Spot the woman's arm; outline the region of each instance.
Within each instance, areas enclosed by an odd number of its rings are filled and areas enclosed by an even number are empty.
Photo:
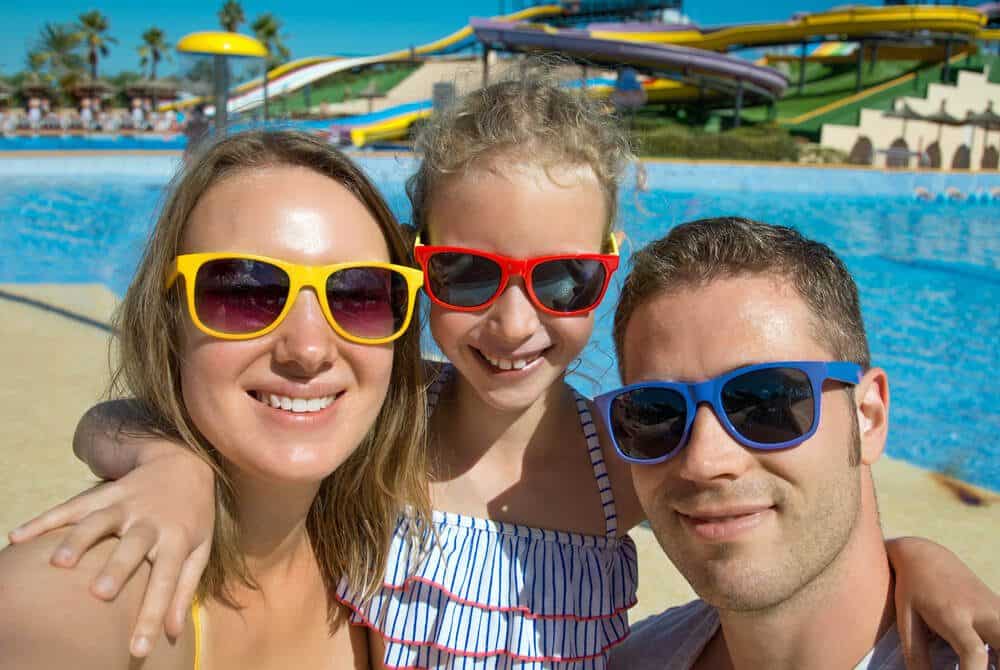
[[[105,600],[114,599],[130,574],[148,558],[154,564],[133,636],[133,651],[136,656],[145,656],[142,640],[156,640],[162,626],[170,636],[179,635],[210,553],[215,510],[215,486],[213,469],[183,445],[150,435],[141,422],[143,414],[129,401],[117,401],[93,407],[83,418],[74,438],[74,450],[98,475],[120,479],[99,485],[44,513],[9,533],[12,544],[24,542],[53,529],[72,524],[52,550],[51,564],[61,567],[73,567],[102,539],[114,534],[121,538],[98,568],[85,575],[96,575],[90,582],[91,594]]]
[[[959,657],[961,670],[988,670],[987,644],[994,649],[1000,647],[1000,597],[984,583],[951,551],[931,541],[921,538],[906,537],[888,540],[885,546],[895,574],[896,618],[907,666],[911,670],[931,670],[928,630],[943,638]]]

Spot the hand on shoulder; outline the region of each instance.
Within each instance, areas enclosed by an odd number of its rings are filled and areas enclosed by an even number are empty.
[[[77,569],[70,570],[53,567],[48,560],[69,529],[59,529],[25,543],[9,546],[0,551],[0,648],[0,670],[27,668],[71,667],[75,670],[133,668],[129,648],[131,629],[148,582],[150,567],[145,562],[133,573],[116,599],[107,602],[96,597],[90,591],[93,575],[103,567],[120,541],[112,538],[101,542],[82,558]],[[180,639],[175,643],[161,644],[143,667],[149,670],[183,666],[180,662],[186,653],[192,653],[190,639]]]

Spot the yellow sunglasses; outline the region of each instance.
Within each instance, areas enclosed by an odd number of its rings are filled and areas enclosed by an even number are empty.
[[[381,262],[356,262],[317,266],[302,265],[264,256],[234,253],[196,253],[179,255],[174,260],[166,278],[165,289],[172,287],[179,277],[183,276],[189,314],[196,327],[214,337],[229,340],[247,340],[265,335],[277,328],[287,315],[302,288],[310,287],[315,291],[325,317],[335,332],[346,341],[364,344],[380,344],[396,340],[410,324],[418,291],[423,286],[423,273],[416,268]]]

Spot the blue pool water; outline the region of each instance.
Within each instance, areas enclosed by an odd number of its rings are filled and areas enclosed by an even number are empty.
[[[1000,295],[1000,202],[987,200],[918,202],[909,195],[917,185],[938,194],[951,185],[973,195],[1000,185],[1000,176],[885,174],[867,171],[648,164],[648,191],[626,188],[622,194],[622,221],[629,238],[624,253],[662,235],[676,223],[707,216],[740,215],[792,226],[830,245],[845,259],[859,283],[874,362],[888,370],[892,389],[892,418],[888,454],[1000,491]],[[105,159],[0,161],[0,282],[101,282],[120,295],[125,290],[176,160],[167,156]],[[590,394],[618,385],[610,335],[612,311],[621,277],[598,313],[595,335],[576,369],[574,384]],[[414,166],[409,159],[361,159],[403,222],[410,218],[402,182]]]
[[[0,151],[62,151],[81,150],[85,151],[104,150],[137,150],[150,151],[154,150],[175,151],[183,150],[186,145],[186,138],[180,134],[146,134],[132,135],[92,134],[90,135],[49,135],[27,136],[0,136]]]

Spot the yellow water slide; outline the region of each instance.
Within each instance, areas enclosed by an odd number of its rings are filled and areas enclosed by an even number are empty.
[[[591,30],[590,35],[596,38],[678,45],[715,51],[726,51],[732,48],[800,43],[812,38],[855,39],[892,33],[912,33],[924,31],[950,35],[961,34],[978,40],[987,20],[985,16],[974,8],[955,6],[915,6],[855,7],[799,16],[784,22],[740,25],[705,31],[694,27],[690,29],[634,31]]]

